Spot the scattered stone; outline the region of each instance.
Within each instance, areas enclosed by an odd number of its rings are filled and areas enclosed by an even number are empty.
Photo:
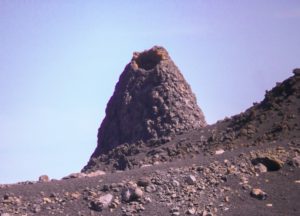
[[[208,211],[204,210],[201,215],[204,216],[214,216],[214,214]]]
[[[195,176],[193,175],[189,175],[186,177],[186,181],[189,185],[193,185],[196,184],[197,180]]]
[[[81,195],[79,192],[73,192],[75,193],[71,193],[70,196],[74,199],[79,199]]]
[[[32,211],[34,213],[38,213],[42,210],[40,205],[35,204],[34,206],[33,204]]]
[[[180,185],[180,183],[176,180],[172,180],[172,185],[175,187],[179,187]]]
[[[44,196],[43,201],[45,204],[52,203],[52,200],[50,198],[46,197],[45,198]]]
[[[100,170],[96,170],[98,171],[91,172],[84,175],[82,176],[85,177],[94,177],[101,176],[106,174],[106,172]]]
[[[273,207],[273,204],[269,203],[265,205],[268,207]]]
[[[142,187],[146,187],[150,185],[151,183],[151,182],[149,178],[143,177],[144,178],[140,178],[137,183],[138,186]]]
[[[260,173],[264,173],[268,171],[267,167],[263,164],[261,163],[257,163],[259,164],[255,165],[255,168],[256,172]]]
[[[64,180],[75,178],[82,178],[86,176],[86,174],[82,173],[71,173],[71,174],[67,176],[62,178]]]
[[[103,185],[101,190],[104,192],[109,191],[110,190],[110,186],[107,184],[105,184]]]
[[[112,208],[117,208],[120,204],[119,198],[117,196],[113,201],[110,206]]]
[[[130,202],[131,201],[132,193],[131,189],[127,188],[123,190],[121,194],[122,200],[122,201],[126,202]]]
[[[177,207],[175,207],[171,209],[170,212],[172,215],[172,216],[176,216],[180,215],[180,209]]]
[[[104,208],[108,208],[111,203],[113,199],[113,195],[111,194],[107,194],[102,196],[97,199],[92,200],[90,204],[91,205],[91,209],[92,209],[96,211],[102,211]]]
[[[107,173],[101,170],[98,170],[93,172],[87,173],[73,173],[67,176],[62,178],[64,180],[75,178],[93,177],[101,176],[106,174]]]
[[[216,155],[220,155],[224,153],[225,151],[222,149],[218,149],[220,150],[216,150],[215,153]]]
[[[251,193],[250,193],[252,197],[253,197],[260,200],[265,200],[267,198],[267,194],[265,192],[258,188],[253,188],[255,189],[252,189]]]
[[[141,198],[142,198],[144,193],[143,192],[139,187],[134,188],[130,188],[130,187],[128,188],[124,188],[121,194],[122,200],[122,201],[127,202],[129,202],[137,200]]]
[[[133,199],[139,199],[143,197],[144,192],[138,187],[136,188],[135,189],[133,193]]]
[[[193,208],[189,208],[186,213],[186,214],[190,215],[194,215],[196,213],[196,209],[192,207]]]
[[[291,162],[291,164],[295,167],[300,167],[300,156],[297,156],[293,158]]]
[[[145,168],[153,166],[152,164],[143,164],[139,167],[141,168]]]
[[[39,177],[39,182],[49,182],[49,177],[47,175],[43,175]]]
[[[152,184],[150,185],[148,185],[145,189],[146,192],[151,193],[155,192],[156,190],[156,186]]]

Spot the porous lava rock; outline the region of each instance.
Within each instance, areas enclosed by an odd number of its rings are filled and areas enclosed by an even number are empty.
[[[136,143],[140,141],[145,142],[165,138],[170,138],[170,136],[177,133],[194,129],[198,129],[206,126],[205,118],[201,110],[197,104],[196,98],[190,87],[177,67],[171,59],[166,49],[155,45],[154,47],[141,53],[135,52],[131,61],[125,68],[116,85],[115,90],[106,107],[106,115],[98,131],[98,138],[97,147],[92,155],[92,159],[118,146],[125,143],[129,144]]]

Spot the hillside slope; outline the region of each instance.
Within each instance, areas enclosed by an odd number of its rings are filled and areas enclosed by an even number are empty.
[[[300,75],[299,70],[294,70],[294,75],[267,92],[265,98],[262,102],[255,104],[244,112],[200,129],[192,130],[171,136],[171,140],[167,142],[157,140],[121,145],[93,159],[92,166],[84,169],[85,173],[79,173],[71,175],[62,180],[57,180],[33,182],[25,182],[12,185],[0,185],[0,210],[1,216],[17,215],[170,215],[200,215],[204,216],[213,215],[300,215],[300,127]]]

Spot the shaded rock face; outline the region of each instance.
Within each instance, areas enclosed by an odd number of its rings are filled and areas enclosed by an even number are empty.
[[[196,99],[190,87],[179,70],[169,56],[167,51],[162,47],[155,46],[149,50],[139,53],[134,53],[131,61],[125,68],[118,81],[113,95],[107,104],[106,115],[98,131],[98,144],[92,156],[96,157],[124,143],[132,144],[141,141],[146,142],[152,139],[159,139],[168,137],[179,132],[200,128],[206,126],[206,122],[203,113],[197,104]]]

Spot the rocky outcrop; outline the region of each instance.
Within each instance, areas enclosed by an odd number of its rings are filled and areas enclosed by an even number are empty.
[[[192,157],[201,153],[208,154],[221,155],[235,148],[239,148],[245,146],[262,146],[275,141],[280,140],[293,145],[299,143],[300,99],[300,82],[299,69],[293,70],[294,76],[290,77],[281,83],[277,83],[275,87],[266,93],[265,99],[261,103],[256,103],[244,112],[230,118],[226,118],[222,121],[218,121],[216,124],[205,127],[198,130],[189,131],[180,135],[176,135],[170,142],[161,145],[161,142],[154,142],[146,145],[138,142],[130,145],[121,145],[108,152],[90,160],[88,165],[82,170],[85,172],[90,172],[98,170],[124,170],[177,160],[187,156]],[[281,165],[277,166],[274,162],[266,159],[269,155],[256,156],[260,159],[255,162],[256,169],[264,171],[264,169],[271,170],[276,170],[280,169]]]
[[[129,144],[161,139],[170,140],[170,136],[177,133],[206,126],[206,122],[203,113],[197,104],[195,96],[190,87],[179,70],[171,59],[167,51],[162,47],[155,46],[151,49],[140,53],[134,53],[131,61],[125,68],[118,81],[113,95],[107,104],[106,115],[98,131],[98,144],[92,156],[94,158],[122,144]]]

